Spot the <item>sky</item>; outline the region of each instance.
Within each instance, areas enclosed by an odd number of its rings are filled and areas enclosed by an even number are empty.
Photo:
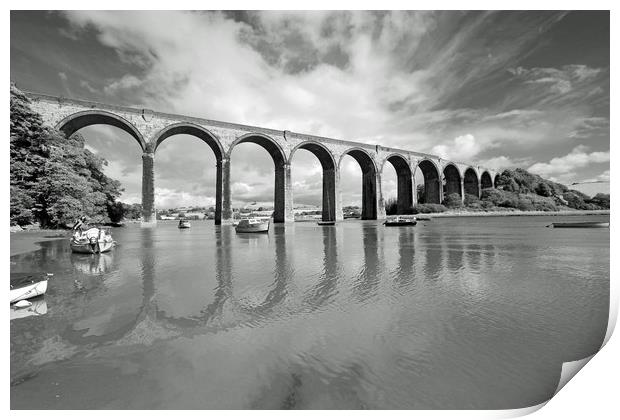
[[[532,11],[468,12],[453,11],[421,12],[390,11],[384,12],[319,11],[309,12],[217,12],[11,11],[11,79],[21,89],[62,96],[350,140],[436,154],[446,159],[475,162],[497,169],[521,167],[560,183],[605,181],[573,186],[590,195],[609,191],[610,44],[609,12],[551,12]],[[156,208],[215,204],[215,157],[207,145],[192,136],[177,135],[166,140],[156,152]],[[141,202],[141,150],[129,135],[113,127],[98,125],[81,129],[89,149],[107,159],[106,173],[123,184],[123,202]],[[266,151],[253,144],[240,144],[231,157],[232,199],[235,206],[254,201],[268,205],[273,201],[273,163]],[[321,205],[321,171],[319,161],[309,152],[300,149],[291,162],[295,204]],[[349,156],[343,162],[341,179],[344,205],[361,203],[361,170]],[[382,184],[385,199],[396,195],[396,173],[388,164]]]

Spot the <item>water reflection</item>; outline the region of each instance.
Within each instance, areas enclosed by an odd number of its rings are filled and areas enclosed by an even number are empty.
[[[336,230],[334,227],[326,227],[321,229],[323,247],[322,266],[322,271],[319,278],[319,282],[308,291],[304,298],[304,305],[314,310],[329,304],[332,299],[337,293],[338,278],[342,275],[338,266],[338,254]]]
[[[447,255],[447,269],[451,272],[455,274],[462,270],[463,266],[464,252],[464,247],[463,243],[464,239],[461,234],[457,234],[448,239],[445,235],[440,235],[439,240],[441,246],[445,251]]]
[[[376,295],[378,289],[380,278],[379,274],[381,269],[380,265],[377,228],[378,230],[378,225],[373,223],[365,223],[362,229],[362,238],[364,262],[362,267],[355,280],[353,286],[354,293],[360,301],[364,301]]]
[[[286,243],[286,235],[285,226],[278,224],[274,224],[273,230],[270,234],[275,244],[275,265],[273,271],[273,281],[268,287],[267,297],[260,303],[255,305],[241,304],[241,308],[244,313],[252,316],[257,320],[266,316],[276,309],[287,297],[288,291],[289,283],[293,275],[293,269],[287,256]]]
[[[426,250],[425,255],[424,276],[425,280],[432,281],[438,280],[443,264],[443,256],[442,258],[443,250],[441,244],[437,237],[441,237],[441,232],[431,232],[420,235],[420,247]]]
[[[77,257],[71,254],[65,240],[46,243],[40,251],[11,257],[12,270],[55,272],[54,280],[37,308],[49,307],[45,316],[27,315],[11,324],[11,407],[170,408],[514,408],[542,400],[556,384],[562,361],[594,352],[604,336],[609,302],[608,231],[587,233],[551,232],[528,227],[527,221],[515,220],[516,228],[494,220],[475,225],[472,221],[444,220],[409,228],[388,230],[375,222],[347,222],[328,229],[299,224],[293,229],[277,224],[268,235],[237,235],[230,226],[195,223],[187,232],[164,224],[152,230],[128,227],[113,234],[121,245],[109,255]],[[46,387],[58,382],[51,397]]]
[[[72,253],[70,259],[73,266],[76,270],[84,274],[91,275],[101,275],[107,273],[112,269],[113,259],[113,254],[78,254]]]
[[[204,318],[205,322],[217,318],[221,319],[224,312],[224,308],[227,302],[231,300],[233,290],[232,287],[232,274],[231,239],[233,226],[217,226],[215,231],[216,245],[216,275],[217,283],[214,301],[208,305],[204,313]]]
[[[401,287],[406,287],[415,281],[415,265],[414,261],[416,257],[415,248],[416,233],[413,229],[409,229],[400,229],[398,236],[398,252],[399,256],[397,269],[394,276],[394,280],[397,285]]]
[[[48,310],[46,301],[44,296],[40,296],[29,300],[31,304],[31,306],[24,308],[16,308],[15,306],[11,306],[10,313],[10,320],[12,320],[34,316],[46,315]]]
[[[467,250],[466,254],[467,256],[468,268],[476,272],[479,272],[481,268],[481,249],[480,245],[474,242],[469,244]]]

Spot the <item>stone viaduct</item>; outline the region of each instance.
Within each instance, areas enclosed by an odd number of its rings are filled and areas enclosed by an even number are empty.
[[[398,213],[402,213],[417,202],[415,179],[416,171],[422,171],[426,203],[441,203],[446,194],[458,193],[462,200],[467,193],[480,197],[482,188],[494,187],[497,174],[494,170],[464,163],[445,160],[437,156],[395,148],[297,133],[164,113],[143,109],[111,105],[27,92],[32,108],[41,115],[45,123],[62,131],[68,136],[87,126],[98,124],[108,124],[123,130],[133,137],[142,151],[142,194],[143,224],[148,227],[156,224],[154,172],[155,155],[160,144],[171,136],[183,134],[199,137],[212,149],[217,161],[215,224],[228,224],[232,222],[230,171],[230,156],[236,144],[252,142],[266,149],[273,159],[275,168],[274,223],[294,222],[291,174],[291,161],[297,149],[305,149],[314,154],[321,163],[323,172],[322,220],[341,220],[343,216],[340,186],[340,165],[344,155],[351,155],[359,164],[362,171],[362,219],[385,219],[384,202],[381,189],[381,177],[386,164],[394,165],[398,180],[397,195]]]

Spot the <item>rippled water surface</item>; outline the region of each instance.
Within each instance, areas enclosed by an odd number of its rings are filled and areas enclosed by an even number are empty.
[[[41,250],[11,257],[11,270],[55,272],[45,297],[46,314],[11,320],[11,408],[516,408],[536,404],[550,397],[557,386],[562,362],[586,357],[598,349],[606,331],[609,295],[609,229],[544,229],[545,225],[560,218],[540,217],[442,218],[412,227],[386,228],[378,222],[347,221],[331,228],[308,223],[272,227],[268,235],[236,234],[232,227],[216,227],[210,222],[193,222],[190,230],[178,230],[175,223],[160,222],[155,230],[131,226],[112,230],[120,245],[107,256],[72,255],[66,240],[43,242]]]

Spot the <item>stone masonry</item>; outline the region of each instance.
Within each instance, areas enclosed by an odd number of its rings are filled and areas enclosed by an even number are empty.
[[[274,223],[294,222],[291,164],[295,151],[300,148],[310,151],[320,160],[323,170],[323,220],[341,220],[343,216],[340,186],[340,162],[345,155],[350,155],[359,163],[362,170],[362,219],[385,219],[384,202],[381,189],[381,178],[385,165],[389,162],[396,170],[398,181],[397,207],[400,214],[417,202],[415,178],[416,170],[423,173],[427,202],[443,202],[444,189],[460,194],[462,200],[467,193],[480,196],[482,188],[493,186],[497,174],[495,170],[459,162],[446,161],[438,156],[394,148],[304,134],[151,111],[152,110],[118,106],[32,93],[26,93],[32,102],[32,108],[41,115],[45,123],[70,135],[80,129],[93,124],[109,124],[124,130],[135,139],[142,151],[142,201],[144,226],[154,226],[156,222],[154,173],[156,169],[154,160],[159,144],[172,135],[181,134],[193,135],[200,138],[211,147],[217,160],[215,220],[216,224],[232,224],[230,176],[230,158],[233,148],[239,143],[252,142],[264,147],[273,158],[275,167],[274,182]]]

